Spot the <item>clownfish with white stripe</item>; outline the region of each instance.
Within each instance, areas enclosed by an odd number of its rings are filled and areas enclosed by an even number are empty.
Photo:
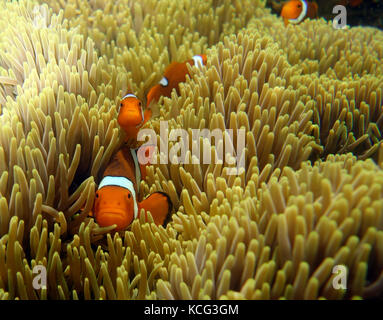
[[[92,213],[97,223],[102,227],[116,225],[115,231],[120,231],[125,229],[132,223],[133,219],[138,219],[142,208],[145,212],[150,211],[154,221],[158,225],[163,225],[168,215],[172,209],[172,204],[170,199],[167,194],[160,192],[155,192],[140,202],[138,200],[138,187],[141,180],[146,176],[145,165],[141,165],[139,160],[149,158],[154,149],[141,147],[137,150],[125,146],[115,154],[105,171],[102,179],[98,187]]]
[[[178,86],[180,82],[185,82],[186,77],[189,73],[188,69],[187,64],[193,65],[198,67],[200,65],[206,65],[207,61],[207,56],[203,54],[193,56],[192,59],[188,60],[184,62],[173,62],[165,69],[164,74],[162,78],[157,85],[151,88],[147,95],[147,105],[149,106],[152,101],[158,101],[161,96],[170,97],[174,87],[179,95],[179,90]]]
[[[116,225],[115,231],[120,231],[126,229],[131,223],[135,219],[139,218],[141,210],[150,211],[154,221],[158,225],[162,225],[173,207],[169,197],[165,193],[159,192],[155,192],[140,202],[138,200],[138,191],[141,179],[145,179],[146,173],[146,164],[151,164],[156,146],[143,146],[137,149],[132,149],[125,144],[113,157],[105,170],[101,181],[96,192],[96,196],[91,215],[101,227]],[[128,107],[124,111],[125,119],[120,124],[127,133],[135,133],[136,128],[140,128],[145,121],[145,117],[142,113],[141,102],[136,96],[130,94],[124,97],[123,107]]]
[[[311,2],[303,0],[291,0],[285,3],[282,8],[281,15],[283,18],[286,27],[289,23],[294,24],[298,24],[305,20],[305,19],[309,18],[313,19],[318,17],[318,6],[316,2]]]
[[[134,94],[128,93],[122,98],[120,106],[119,113],[117,120],[121,128],[125,131],[126,135],[126,139],[136,139],[138,132],[147,121],[151,118],[152,114],[152,109],[147,108],[143,111],[142,103]]]

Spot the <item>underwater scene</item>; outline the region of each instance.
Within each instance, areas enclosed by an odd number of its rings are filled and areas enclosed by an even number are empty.
[[[383,1],[373,0],[280,1],[252,0],[47,0],[0,1],[0,300],[242,300],[340,300],[383,299]]]

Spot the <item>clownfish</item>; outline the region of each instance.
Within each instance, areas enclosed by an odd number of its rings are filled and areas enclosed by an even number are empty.
[[[101,181],[96,192],[95,199],[92,211],[89,215],[94,217],[97,223],[102,227],[110,226],[114,224],[117,226],[114,230],[119,231],[126,229],[134,219],[138,218],[142,209],[151,212],[154,222],[159,225],[163,224],[166,218],[172,209],[172,204],[170,199],[167,194],[160,192],[155,192],[140,202],[138,200],[138,190],[141,179],[145,179],[146,173],[146,164],[152,163],[155,147],[146,145],[134,150],[125,144],[113,157],[105,170]],[[134,133],[137,128],[140,128],[145,121],[145,117],[142,113],[141,102],[138,98],[131,94],[124,97],[124,104],[127,108],[124,113],[122,124],[119,122],[127,134]]]
[[[143,112],[142,103],[134,94],[129,93],[124,96],[121,101],[120,106],[119,112],[117,120],[121,128],[125,131],[126,135],[126,139],[136,139],[138,132],[143,125],[151,118],[152,114],[152,109],[147,108]]]
[[[192,59],[188,60],[184,62],[173,62],[165,69],[164,74],[162,78],[159,83],[150,89],[147,95],[147,105],[149,106],[152,101],[158,101],[161,96],[170,97],[174,87],[179,95],[179,91],[178,84],[185,81],[186,77],[189,73],[187,66],[187,64],[193,65],[198,67],[200,65],[206,65],[207,61],[207,56],[203,54],[193,56]]]
[[[310,2],[303,0],[291,0],[285,3],[282,8],[281,15],[283,18],[286,27],[289,23],[294,24],[298,24],[307,18],[317,18],[318,6],[316,2]]]
[[[162,225],[172,209],[172,202],[167,194],[160,192],[154,192],[142,201],[138,202],[138,187],[141,180],[146,175],[145,165],[141,165],[142,157],[149,158],[148,153],[152,153],[151,149],[146,147],[142,147],[138,149],[132,149],[125,145],[114,156],[106,169],[96,192],[93,208],[91,215],[101,227],[111,226],[116,223],[115,231],[120,231],[125,229],[131,224],[133,220],[138,218],[142,209],[151,212],[154,222],[158,225]]]

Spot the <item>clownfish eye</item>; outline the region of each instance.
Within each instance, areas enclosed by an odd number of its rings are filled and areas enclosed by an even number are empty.
[[[131,194],[129,192],[128,196],[129,200],[131,198]]]
[[[301,4],[298,4],[297,7],[300,8],[301,8]]]
[[[121,108],[123,105],[121,101],[120,106]]]
[[[96,194],[96,198],[99,198],[99,194],[97,192]]]

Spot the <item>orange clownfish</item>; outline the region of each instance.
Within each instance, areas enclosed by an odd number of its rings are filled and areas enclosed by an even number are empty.
[[[318,6],[316,2],[310,2],[303,0],[290,0],[282,6],[281,16],[283,17],[286,27],[289,23],[294,24],[298,24],[307,18],[317,18]]]
[[[158,225],[162,225],[172,209],[172,204],[169,197],[165,193],[159,192],[155,192],[140,202],[138,202],[138,187],[142,178],[146,175],[145,165],[143,163],[152,157],[154,149],[149,146],[142,146],[138,150],[132,149],[125,145],[114,156],[105,171],[102,179],[98,187],[92,213],[97,223],[102,227],[110,226],[116,224],[115,231],[120,231],[126,229],[134,219],[138,218],[142,209],[151,212],[154,222]]]
[[[187,64],[193,65],[198,67],[200,65],[206,65],[207,61],[207,56],[203,54],[193,56],[192,59],[188,60],[184,62],[173,62],[165,69],[164,74],[162,78],[157,85],[151,88],[147,95],[147,105],[149,106],[152,101],[158,101],[161,96],[170,97],[174,87],[179,95],[178,83],[186,81],[186,75],[190,73],[188,72]]]
[[[119,113],[117,120],[120,126],[125,132],[127,136],[127,140],[131,138],[136,139],[137,134],[140,129],[151,117],[152,113],[151,109],[148,108],[143,111],[142,104],[140,100],[133,94],[129,93],[122,98],[120,106]]]

